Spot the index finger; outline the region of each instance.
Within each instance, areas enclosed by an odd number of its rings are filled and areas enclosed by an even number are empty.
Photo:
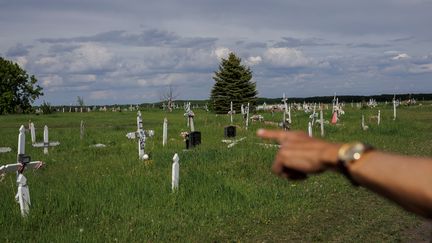
[[[261,138],[277,140],[277,141],[281,142],[285,136],[284,132],[279,130],[273,130],[259,129],[257,132],[257,136],[261,137]]]

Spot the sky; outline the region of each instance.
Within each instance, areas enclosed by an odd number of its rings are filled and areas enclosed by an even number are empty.
[[[283,92],[288,97],[326,96],[335,94],[346,95],[363,95],[403,93],[432,93],[432,0],[364,0],[360,1],[338,0],[266,0],[231,1],[225,0],[169,0],[149,1],[127,0],[92,0],[80,1],[42,0],[34,1],[26,0],[12,1],[0,0],[0,56],[15,61],[30,74],[34,74],[44,90],[44,96],[38,99],[36,104],[46,101],[54,105],[76,104],[78,96],[82,97],[86,104],[135,104],[160,101],[171,86],[177,99],[207,99],[214,83],[213,76],[222,58],[233,52],[241,58],[243,64],[251,67],[260,97],[282,97]]]

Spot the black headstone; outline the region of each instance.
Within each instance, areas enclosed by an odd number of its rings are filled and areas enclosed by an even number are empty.
[[[186,149],[188,149],[196,146],[200,144],[201,144],[201,132],[197,131],[193,131],[195,132],[190,132],[187,138],[186,139]]]
[[[227,137],[235,137],[236,135],[236,127],[231,125],[230,126],[226,126],[224,129],[224,136]]]

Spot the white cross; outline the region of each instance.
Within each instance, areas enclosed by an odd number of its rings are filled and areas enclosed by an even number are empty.
[[[44,133],[43,135],[44,139],[43,143],[36,143],[32,144],[34,148],[35,147],[40,148],[40,147],[44,148],[44,154],[48,154],[48,148],[60,145],[59,141],[49,142],[48,132],[48,128],[45,124],[44,129]],[[34,125],[32,127],[34,130]],[[35,132],[30,132],[33,133]]]
[[[125,135],[130,139],[133,139],[138,138],[138,151],[139,159],[147,160],[149,157],[147,153],[146,155],[144,148],[145,148],[145,144],[147,137],[151,137],[155,134],[153,130],[145,130],[143,129],[141,112],[139,110],[137,113],[137,131],[135,132],[130,132]]]
[[[17,163],[13,164],[8,164],[0,167],[0,175],[4,175],[5,173],[12,172],[17,172],[17,180],[16,180],[18,187],[17,193],[15,197],[20,206],[21,214],[24,217],[28,215],[30,206],[31,206],[29,189],[27,185],[27,180],[23,174],[25,169],[38,169],[43,165],[43,161],[36,161],[30,162],[30,157],[25,155],[25,135],[24,133],[25,129],[23,125],[19,128],[18,145],[18,150]]]

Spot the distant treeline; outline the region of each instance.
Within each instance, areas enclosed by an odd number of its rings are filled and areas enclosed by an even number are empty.
[[[361,96],[343,95],[337,95],[339,102],[361,102],[365,101],[366,103],[369,99],[373,99],[379,102],[392,101],[394,94],[382,94],[380,95]],[[305,102],[310,103],[316,102],[317,103],[331,103],[334,97],[335,96],[315,96],[317,97],[298,98],[294,98],[288,97],[288,102],[290,103],[294,102],[297,103],[301,103]],[[396,94],[396,99],[401,100],[401,101],[411,99],[413,98],[418,101],[428,100],[432,100],[432,93],[426,94]],[[262,103],[270,104],[281,103],[281,98],[258,98],[257,104],[264,104]]]
[[[344,95],[337,95],[339,102],[366,102],[370,99],[374,99],[378,102],[392,101],[394,94],[383,94],[381,95],[360,96]],[[333,96],[317,96],[315,97],[299,98],[295,98],[287,97],[289,103],[301,103],[305,102],[312,103],[331,103],[333,99]],[[432,100],[432,93],[426,93],[422,94],[396,94],[396,99],[403,101],[413,98],[417,101]],[[206,104],[209,105],[210,100],[175,100],[175,105],[183,106],[184,103],[189,102],[194,106],[199,105],[197,106],[204,107]],[[264,102],[267,104],[274,104],[281,103],[282,97],[278,98],[257,98],[257,104],[261,106]],[[136,106],[136,104],[116,104],[112,105],[86,105],[89,107],[107,107],[107,109],[116,108],[118,107],[123,109],[128,108],[131,106]],[[164,102],[166,105],[166,102],[160,101],[161,102],[149,103],[143,103],[138,106],[145,108],[162,108]],[[52,106],[53,108],[57,108],[59,109],[69,107],[68,105],[63,105],[61,106]],[[80,107],[77,105],[72,105],[72,107]],[[35,106],[36,108],[41,106]]]

